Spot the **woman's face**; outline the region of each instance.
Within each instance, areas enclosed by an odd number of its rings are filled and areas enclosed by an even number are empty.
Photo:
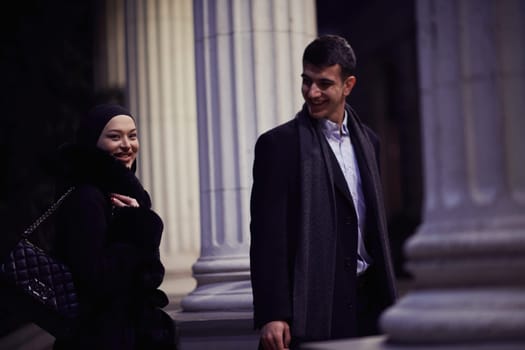
[[[135,122],[130,116],[124,115],[117,115],[108,122],[101,133],[97,142],[97,147],[107,152],[125,165],[130,168],[137,156],[139,148],[139,142]]]

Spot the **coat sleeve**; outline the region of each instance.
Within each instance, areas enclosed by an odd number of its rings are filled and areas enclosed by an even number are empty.
[[[290,176],[287,170],[290,166],[288,157],[289,151],[284,143],[271,134],[264,134],[258,140],[255,147],[255,154],[253,170],[253,183],[250,206],[251,218],[250,226],[251,236],[250,258],[252,287],[254,302],[254,328],[260,328],[269,321],[280,320],[290,321],[292,317],[292,296],[290,273],[291,269],[290,264],[291,258],[289,242],[290,216],[289,210],[291,201],[290,196]]]
[[[160,260],[159,248],[163,229],[163,223],[160,217],[152,210],[147,208],[141,207],[136,208],[132,207],[123,207],[114,211],[111,234],[112,241],[131,243],[138,248],[143,259],[142,270],[142,288],[146,290],[152,290],[158,287],[161,283],[163,279],[165,270]]]
[[[94,299],[105,299],[136,289],[138,273],[142,260],[139,249],[132,244],[119,242],[111,242],[108,235],[109,215],[108,204],[102,193],[92,186],[81,186],[75,190],[64,204],[59,216],[58,226],[61,233],[60,238],[64,240],[63,244],[65,261],[71,268],[75,281],[80,292],[88,294]]]

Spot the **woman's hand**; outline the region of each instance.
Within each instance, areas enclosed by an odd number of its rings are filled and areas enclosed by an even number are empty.
[[[112,204],[116,207],[139,207],[137,200],[131,197],[120,194],[114,193],[113,192],[110,196]]]

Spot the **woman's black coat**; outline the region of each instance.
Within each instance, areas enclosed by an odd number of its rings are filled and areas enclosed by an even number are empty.
[[[163,226],[160,217],[150,209],[151,203],[149,196],[132,171],[99,149],[71,145],[60,150],[63,167],[62,189],[72,185],[76,188],[57,211],[55,253],[71,268],[81,304],[83,318],[79,334],[72,339],[58,339],[54,348],[119,349],[154,349],[173,348],[174,336],[174,326],[171,318],[160,309],[168,304],[167,296],[158,289],[164,275],[164,268],[159,259],[159,247]],[[110,201],[110,193],[117,193],[133,197],[139,202],[140,208],[114,208]]]

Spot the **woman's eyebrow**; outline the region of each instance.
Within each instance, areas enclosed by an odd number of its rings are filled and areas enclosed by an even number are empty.
[[[137,130],[138,129],[134,128],[129,130],[115,129],[108,129],[107,132],[117,132],[121,133],[130,132],[136,132]]]

